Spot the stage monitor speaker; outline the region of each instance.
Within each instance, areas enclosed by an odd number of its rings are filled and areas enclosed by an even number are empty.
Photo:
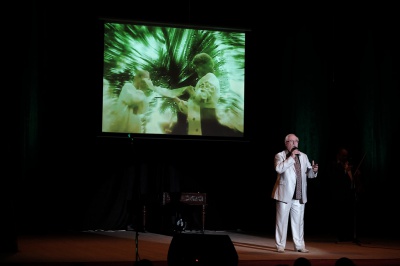
[[[229,266],[238,266],[238,255],[234,246],[229,236],[227,235],[218,235],[196,234],[179,233],[174,235],[169,247],[168,254],[168,266],[190,266],[194,265],[201,266],[222,266],[220,265]]]

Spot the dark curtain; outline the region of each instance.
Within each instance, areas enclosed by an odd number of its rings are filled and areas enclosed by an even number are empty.
[[[17,43],[23,43],[24,49],[19,50],[17,69],[21,69],[16,80],[18,93],[12,95],[18,100],[13,109],[16,116],[11,119],[18,129],[8,143],[10,149],[12,174],[2,179],[8,190],[4,211],[17,232],[68,230],[112,230],[124,228],[128,222],[127,201],[132,193],[130,167],[150,165],[149,182],[155,203],[160,192],[170,189],[171,174],[166,168],[172,164],[180,173],[179,189],[210,193],[206,229],[244,229],[272,232],[274,223],[274,206],[271,202],[270,195],[276,176],[273,169],[273,155],[283,149],[284,135],[295,132],[300,138],[300,149],[321,165],[319,177],[309,183],[309,199],[306,222],[309,231],[326,231],[318,215],[326,212],[326,167],[337,145],[351,146],[355,164],[361,163],[365,193],[361,210],[362,226],[365,233],[381,232],[393,236],[394,227],[382,225],[383,220],[395,221],[393,211],[396,193],[399,182],[396,176],[395,142],[398,135],[397,100],[399,92],[399,41],[397,35],[398,15],[376,12],[371,16],[350,12],[318,12],[311,14],[298,12],[268,11],[269,17],[259,14],[260,10],[248,7],[239,12],[251,14],[252,19],[245,22],[233,15],[235,10],[219,13],[227,18],[224,25],[218,20],[202,21],[201,12],[185,4],[181,11],[168,9],[170,13],[190,10],[190,18],[184,17],[180,23],[208,23],[217,25],[250,28],[246,69],[246,127],[249,141],[242,143],[189,142],[141,140],[134,149],[130,140],[99,140],[98,131],[101,121],[101,79],[102,63],[98,17],[104,15],[153,20],[150,14],[145,17],[131,17],[122,11],[98,7],[92,9],[78,8],[72,3],[54,6],[31,0],[31,5],[22,16],[23,31],[13,30]]]
[[[384,212],[393,219],[390,204],[383,206],[379,198],[394,200],[399,181],[392,176],[396,174],[395,151],[391,143],[395,143],[400,121],[394,117],[396,112],[396,101],[399,91],[399,53],[396,47],[399,43],[399,38],[395,35],[398,18],[389,12],[381,12],[377,9],[374,16],[356,13],[351,10],[338,12],[328,16],[323,13],[310,17],[294,16],[293,24],[287,26],[281,35],[286,38],[282,45],[282,69],[281,88],[279,96],[284,107],[278,119],[281,124],[279,135],[283,136],[290,132],[295,132],[300,138],[300,148],[320,165],[320,178],[309,182],[310,201],[307,211],[330,213],[326,207],[327,177],[327,163],[334,158],[335,150],[341,146],[348,147],[352,153],[352,164],[362,172],[362,186],[356,211],[359,232],[369,234],[378,229],[382,217],[376,213]],[[320,222],[311,218],[307,226],[317,228]],[[384,226],[388,234],[399,232],[395,228]]]

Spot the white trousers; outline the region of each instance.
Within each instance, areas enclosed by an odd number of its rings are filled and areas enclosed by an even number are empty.
[[[305,248],[304,235],[304,220],[305,204],[301,204],[299,200],[293,199],[287,203],[276,201],[276,222],[275,237],[276,247],[285,249],[287,237],[288,225],[289,217],[290,215],[291,226],[291,230],[293,239],[294,249],[297,250]]]

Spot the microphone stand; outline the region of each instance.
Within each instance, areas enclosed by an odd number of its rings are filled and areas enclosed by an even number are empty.
[[[136,262],[140,261],[139,260],[138,244],[138,241],[139,233],[136,225],[136,229],[135,242],[135,250]]]

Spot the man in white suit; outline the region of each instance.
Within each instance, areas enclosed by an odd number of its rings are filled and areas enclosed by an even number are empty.
[[[111,117],[109,127],[106,129],[110,132],[133,133],[143,133],[144,127],[142,124],[142,119],[149,107],[149,101],[144,91],[143,83],[143,79],[149,79],[150,75],[148,71],[142,70],[138,70],[132,80],[125,83],[122,88],[117,100],[113,106],[114,109],[110,113]],[[105,125],[103,125],[104,130]]]
[[[313,178],[317,177],[318,169],[318,164],[315,164],[313,160],[311,164],[306,154],[298,150],[299,138],[294,134],[288,134],[284,141],[286,149],[276,154],[274,160],[274,166],[277,173],[277,178],[272,193],[272,198],[276,200],[276,217],[275,240],[278,253],[284,253],[286,244],[288,224],[290,214],[291,227],[294,245],[294,249],[299,252],[306,253],[310,252],[305,248],[304,235],[304,218],[305,204],[307,201],[307,178]]]

